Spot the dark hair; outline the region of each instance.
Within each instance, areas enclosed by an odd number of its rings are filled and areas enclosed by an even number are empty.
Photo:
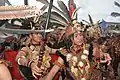
[[[105,37],[100,37],[102,38],[98,39],[98,41],[97,41],[99,45],[103,45],[106,41],[107,38]]]
[[[91,58],[95,57],[93,55],[93,45],[94,44],[90,43],[89,51],[88,60],[90,61],[94,60]]]

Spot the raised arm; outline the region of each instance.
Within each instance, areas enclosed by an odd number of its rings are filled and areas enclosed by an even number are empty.
[[[55,60],[55,65],[53,66],[51,70],[46,77],[45,80],[52,80],[55,75],[59,70],[59,69],[63,67],[64,63],[63,59],[62,59],[60,56],[56,62]]]

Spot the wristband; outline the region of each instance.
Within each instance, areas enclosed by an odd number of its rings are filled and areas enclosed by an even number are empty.
[[[34,61],[29,60],[27,64],[27,67],[31,67],[31,65]]]

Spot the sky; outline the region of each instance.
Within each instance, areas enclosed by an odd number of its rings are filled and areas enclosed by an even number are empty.
[[[82,7],[80,11],[79,9],[79,15],[80,13],[79,18],[87,19],[89,17],[86,15],[90,14],[93,18],[95,21],[102,20],[100,19],[105,19],[107,21],[113,21],[114,19],[115,22],[119,22],[120,20],[119,18],[115,18],[110,16],[110,14],[113,10],[114,11],[120,12],[120,8],[116,7],[114,4],[114,2],[115,0],[75,0],[77,5],[78,6]],[[120,0],[118,0],[116,1],[120,2]]]
[[[83,19],[88,21],[88,15],[89,13],[92,17],[94,21],[95,22],[99,20],[102,20],[103,19],[109,22],[120,22],[120,17],[116,18],[110,16],[110,14],[113,10],[114,11],[120,12],[120,8],[119,8],[114,5],[114,1],[120,2],[120,0],[74,0],[75,4],[76,2],[77,7],[81,7],[78,12],[78,20],[83,20]],[[24,4],[24,0],[9,0],[12,4],[16,5],[20,5]],[[34,0],[29,0],[29,4],[32,5],[38,5],[38,7],[40,7],[39,3]],[[68,4],[68,0],[61,0],[64,1],[65,4]],[[56,4],[56,2],[58,0],[54,0],[54,5],[58,6]]]

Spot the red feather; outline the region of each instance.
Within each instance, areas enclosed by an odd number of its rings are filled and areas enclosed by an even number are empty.
[[[75,9],[74,2],[74,0],[69,0],[69,10],[71,21],[72,19],[72,15]]]

